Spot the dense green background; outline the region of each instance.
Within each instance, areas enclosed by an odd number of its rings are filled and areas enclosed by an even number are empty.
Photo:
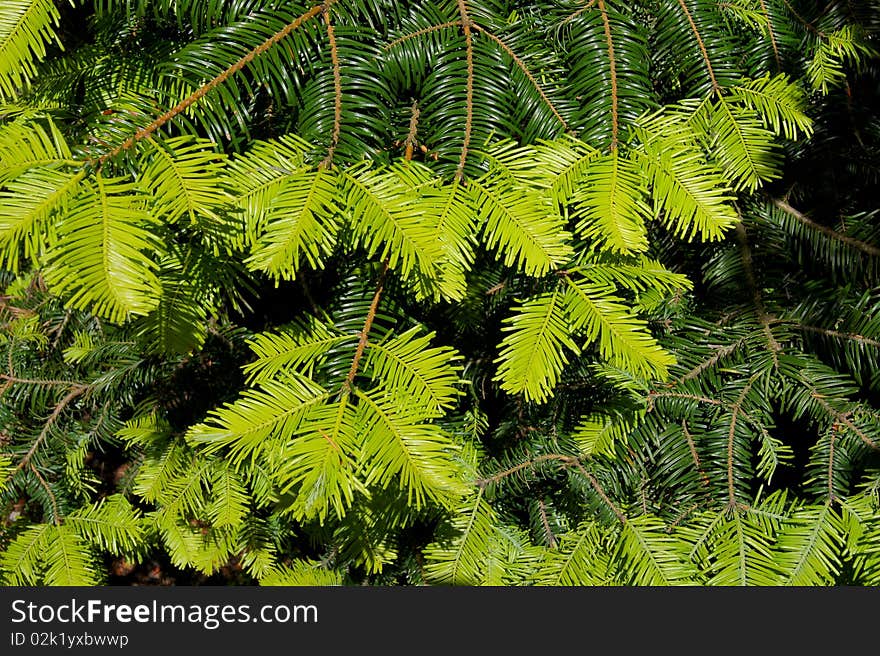
[[[874,585],[880,581],[880,313],[878,195],[879,4],[875,1],[733,0],[418,3],[348,0],[312,5],[271,0],[9,0],[0,9],[0,574],[7,585],[115,583],[581,585]]]

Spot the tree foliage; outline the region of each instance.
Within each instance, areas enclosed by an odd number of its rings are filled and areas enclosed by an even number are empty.
[[[877,210],[866,199],[878,184],[877,1],[682,0],[539,2],[332,0],[327,2],[110,0],[15,0],[0,7],[0,471],[2,513],[0,575],[10,585],[73,585],[111,582],[102,558],[137,564],[158,557],[182,573],[240,572],[244,582],[276,585],[371,583],[486,585],[819,585],[876,583],[880,432],[880,313]]]

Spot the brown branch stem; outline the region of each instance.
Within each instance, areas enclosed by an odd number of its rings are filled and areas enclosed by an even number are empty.
[[[809,227],[820,232],[829,237],[871,256],[880,257],[880,248],[874,246],[862,241],[842,234],[828,227],[814,221],[782,199],[774,199],[773,202],[776,206],[788,214]]]
[[[384,263],[378,280],[377,287],[370,305],[363,328],[360,333],[359,340],[351,366],[344,385],[346,389],[350,389],[358,370],[359,366],[367,341],[369,332],[371,328],[376,313],[383,289],[384,282],[389,266],[387,259]]]
[[[473,129],[473,110],[474,74],[473,39],[471,29],[472,24],[468,14],[465,0],[456,0],[460,12],[462,29],[465,38],[466,54],[466,69],[467,73],[466,82],[466,113],[464,135],[460,157],[455,176],[455,181],[462,182],[464,175],[464,170]]]
[[[526,76],[529,81],[538,93],[544,102],[562,125],[564,129],[568,130],[569,126],[545,92],[538,81],[518,55],[500,38],[474,22],[470,25],[474,30],[478,31],[494,42],[505,51],[515,64]]]

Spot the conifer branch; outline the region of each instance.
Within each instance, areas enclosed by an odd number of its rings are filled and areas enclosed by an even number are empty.
[[[704,396],[686,393],[666,391],[662,392],[654,390],[650,390],[647,395],[647,411],[652,412],[655,399],[660,398],[681,398],[711,405],[721,406],[723,405],[721,401]]]
[[[692,31],[696,39],[709,75],[711,82],[713,91],[720,94],[720,87],[716,79],[714,71],[708,53],[705,43],[689,10],[683,0],[677,0],[685,14]]]
[[[754,272],[752,255],[743,221],[741,219],[736,225],[736,237],[740,250],[740,254],[747,283],[756,312],[757,319],[763,330],[767,339],[768,347],[776,369],[779,365],[778,354],[782,349],[772,332],[771,325],[773,318],[766,311],[761,292],[758,286]]]
[[[713,355],[699,363],[671,385],[669,387],[675,387],[686,381],[694,379],[698,377],[705,371],[713,366],[723,358],[735,352],[745,342],[745,338],[741,338],[732,344],[719,348],[714,351]]]
[[[682,419],[681,425],[683,434],[685,437],[693,460],[697,471],[701,478],[705,486],[710,485],[710,479],[702,469],[700,459],[692,436],[688,428],[686,419]]]
[[[139,141],[151,135],[164,125],[186,110],[247,65],[255,58],[261,55],[298,28],[304,23],[327,10],[337,0],[329,0],[321,5],[316,5],[267,39],[260,45],[249,52],[231,66],[215,77],[172,108],[109,152],[89,162],[99,166],[135,145]]]
[[[610,23],[604,0],[598,0],[598,7],[602,17],[607,46],[607,50],[609,61],[609,71],[611,91],[612,133],[612,139],[610,147],[612,151],[616,150],[618,141],[619,120],[618,115],[618,86],[615,56]]]
[[[825,36],[823,32],[818,30],[810,21],[808,21],[799,14],[790,3],[789,0],[783,0],[783,2],[788,9],[797,20],[809,31],[821,37]]]
[[[835,501],[836,497],[834,492],[833,485],[834,460],[835,454],[835,445],[837,434],[837,423],[832,423],[829,440],[829,459],[827,471],[827,481],[828,497],[829,501]]]
[[[563,23],[569,22],[585,12],[590,10],[596,2],[596,0],[589,0],[585,5],[568,16],[563,20]]]
[[[411,114],[408,133],[404,143],[405,147],[404,157],[405,161],[411,161],[417,141],[417,133],[420,111],[417,100],[414,100],[411,107]]]
[[[768,31],[775,60],[777,66],[777,70],[781,70],[781,61],[778,49],[777,42],[772,19],[768,11],[765,0],[760,0],[761,9],[767,20]]]
[[[504,479],[525,469],[532,468],[542,463],[554,461],[561,462],[565,466],[572,466],[578,459],[574,456],[570,456],[562,454],[544,454],[517,464],[509,468],[487,477],[475,480],[475,484],[481,489],[486,487],[487,485],[497,483]]]
[[[56,498],[50,487],[46,481],[40,474],[36,467],[32,463],[28,463],[29,468],[36,477],[42,488],[46,491],[51,503],[53,516],[53,524],[58,525],[62,524],[61,519]]]
[[[30,460],[34,455],[42,442],[46,439],[51,428],[65,408],[73,401],[88,390],[90,386],[82,385],[75,385],[55,406],[52,412],[44,424],[40,433],[28,451],[16,467],[16,471],[30,464]]]
[[[849,419],[850,412],[841,412],[832,407],[819,392],[813,389],[811,395],[834,421],[845,426],[851,430],[868,446],[874,450],[880,451],[880,446]]]
[[[755,374],[750,379],[734,403],[730,408],[732,413],[728,434],[727,453],[727,476],[728,496],[729,500],[728,505],[731,510],[736,508],[737,502],[735,494],[734,467],[734,458],[735,432],[738,416],[742,411],[742,405],[747,395],[759,374]]]
[[[547,95],[535,77],[519,56],[500,38],[479,25],[472,22],[471,27],[483,34],[504,50],[511,58],[515,64],[526,76],[529,81],[538,93],[544,102],[562,125],[565,130],[569,129],[568,124],[559,112],[555,105]]]
[[[386,44],[383,48],[385,52],[408,40],[415,38],[437,31],[448,28],[462,25],[462,20],[455,20],[431,26],[402,36]]]
[[[320,168],[331,168],[333,157],[338,144],[341,131],[342,109],[342,95],[340,63],[334,27],[331,21],[329,5],[324,8],[324,17],[329,45],[332,67],[334,86],[334,121],[330,144],[327,155],[320,164]]]
[[[844,332],[800,323],[796,321],[785,322],[786,323],[800,330],[824,335],[840,339],[844,339],[854,341],[860,344],[880,348],[880,340],[869,338],[856,333]]]
[[[591,485],[603,501],[619,520],[621,524],[627,524],[627,518],[613,502],[595,477],[583,467],[578,460],[574,465],[589,481]]]
[[[384,260],[383,267],[380,273],[376,289],[367,314],[364,325],[360,333],[359,340],[351,366],[344,385],[346,389],[350,389],[358,370],[360,361],[367,343],[368,336],[376,313],[383,289],[384,281],[389,267],[388,260]]]
[[[465,39],[466,55],[466,96],[465,105],[466,113],[464,135],[460,157],[455,176],[456,181],[462,181],[473,129],[473,114],[474,106],[473,102],[474,90],[474,64],[473,41],[471,30],[472,23],[468,14],[465,0],[456,0],[461,17],[461,25]]]
[[[557,540],[550,526],[545,505],[543,499],[538,499],[538,507],[543,529],[550,549],[555,549],[557,545]]]
[[[831,238],[841,242],[866,254],[875,257],[880,257],[880,248],[859,240],[842,234],[828,227],[814,221],[782,199],[774,199],[773,201],[776,206],[809,227]]]

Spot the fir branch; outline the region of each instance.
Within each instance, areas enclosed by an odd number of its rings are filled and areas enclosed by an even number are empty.
[[[53,523],[56,525],[61,525],[62,521],[59,512],[57,500],[49,485],[46,481],[40,474],[34,464],[29,462],[28,466],[39,482],[41,487],[46,491],[52,507]]]
[[[417,100],[414,100],[411,107],[411,113],[408,132],[407,136],[404,142],[405,149],[404,156],[405,161],[411,161],[414,152],[414,148],[417,142],[417,131],[420,112]]]
[[[75,385],[70,390],[55,406],[52,412],[44,424],[40,433],[28,451],[16,467],[16,471],[21,469],[26,466],[30,465],[30,461],[36,452],[40,445],[46,438],[51,428],[64,410],[70,403],[90,389],[90,386],[84,385]]]
[[[107,153],[95,159],[88,162],[100,166],[133,146],[139,141],[153,134],[160,128],[200,100],[230,77],[244,68],[255,58],[264,53],[312,18],[327,11],[336,0],[328,0],[324,4],[314,6],[282,29],[267,39],[260,45],[249,52],[232,65],[144,128],[138,130],[135,134]]]
[[[563,24],[572,21],[580,15],[588,11],[595,5],[597,0],[590,0],[580,8],[566,17],[563,21]]]
[[[867,435],[849,419],[850,412],[841,412],[835,409],[826,401],[821,393],[812,388],[811,395],[834,421],[844,425],[851,430],[868,446],[874,450],[880,451],[880,446]]]
[[[415,38],[437,31],[448,28],[463,25],[461,20],[454,20],[424,28],[402,36],[386,44],[383,48],[385,52],[408,40]]]
[[[683,0],[678,0],[678,2],[684,12],[693,33],[697,41],[699,48],[710,78],[713,90],[716,94],[720,94],[721,89],[716,79],[715,75],[704,40],[699,31],[691,13]]]
[[[760,0],[761,9],[767,20],[767,26],[777,68],[777,70],[781,70],[782,67],[773,22],[766,5],[766,0]]]
[[[338,144],[341,131],[342,111],[342,95],[340,63],[334,27],[331,21],[329,3],[324,9],[323,13],[329,45],[332,67],[334,86],[334,121],[330,144],[327,155],[320,164],[320,168],[331,168],[333,157]]]
[[[773,318],[766,311],[761,292],[757,284],[753,266],[753,259],[744,224],[741,219],[736,225],[736,239],[740,249],[740,254],[745,274],[747,285],[751,294],[758,321],[767,338],[768,348],[773,359],[775,368],[779,367],[778,353],[783,349],[772,333],[771,325]]]
[[[711,405],[722,406],[723,404],[721,401],[704,396],[681,392],[661,391],[652,390],[648,392],[646,399],[648,413],[653,410],[655,400],[658,398],[681,398]]]
[[[611,26],[604,0],[598,0],[598,7],[602,17],[607,46],[607,50],[609,62],[609,69],[611,96],[612,130],[612,139],[610,147],[612,151],[617,148],[618,140],[619,123],[618,110],[618,83],[615,57]]]
[[[534,75],[528,68],[523,61],[502,39],[476,23],[472,23],[471,26],[474,30],[479,31],[502,48],[511,58],[517,67],[522,71],[548,107],[567,132],[569,130],[569,126],[556,107],[547,95]]]
[[[688,428],[686,419],[683,418],[681,422],[683,435],[685,436],[695,467],[703,482],[704,486],[709,486],[711,481],[702,468],[699,456],[692,436]]]
[[[550,549],[555,549],[557,545],[557,540],[550,526],[545,505],[543,499],[538,499],[538,506],[543,529]]]
[[[786,201],[782,199],[773,199],[773,203],[779,208],[809,227],[820,232],[825,235],[873,257],[880,257],[880,248],[859,240],[842,234],[828,227],[814,221],[793,207]]]
[[[473,41],[471,29],[472,22],[468,14],[467,7],[465,0],[456,0],[461,17],[461,25],[465,39],[466,55],[466,98],[465,103],[466,113],[463,142],[459,161],[455,175],[455,180],[459,182],[463,181],[464,167],[466,162],[473,129],[474,95],[474,62]]]
[[[385,277],[389,268],[389,262],[386,260],[380,273],[375,293],[372,300],[362,329],[360,333],[358,344],[347,376],[344,384],[345,390],[350,390],[355,377],[357,374],[361,358],[367,343],[369,333],[376,313],[383,288]]]
[[[699,377],[702,373],[716,364],[725,357],[733,353],[745,343],[746,339],[744,336],[732,344],[716,349],[710,357],[704,360],[690,370],[680,378],[670,385],[670,387],[676,387],[682,383]]]
[[[786,325],[790,325],[797,329],[840,339],[851,340],[863,345],[880,348],[880,340],[874,339],[855,333],[846,332],[804,324],[796,321],[783,321]]]
[[[736,509],[737,503],[734,481],[734,458],[735,432],[738,416],[742,411],[742,406],[748,393],[760,374],[756,374],[751,377],[734,403],[730,408],[732,414],[728,433],[727,452],[727,469],[728,507],[732,510]]]

